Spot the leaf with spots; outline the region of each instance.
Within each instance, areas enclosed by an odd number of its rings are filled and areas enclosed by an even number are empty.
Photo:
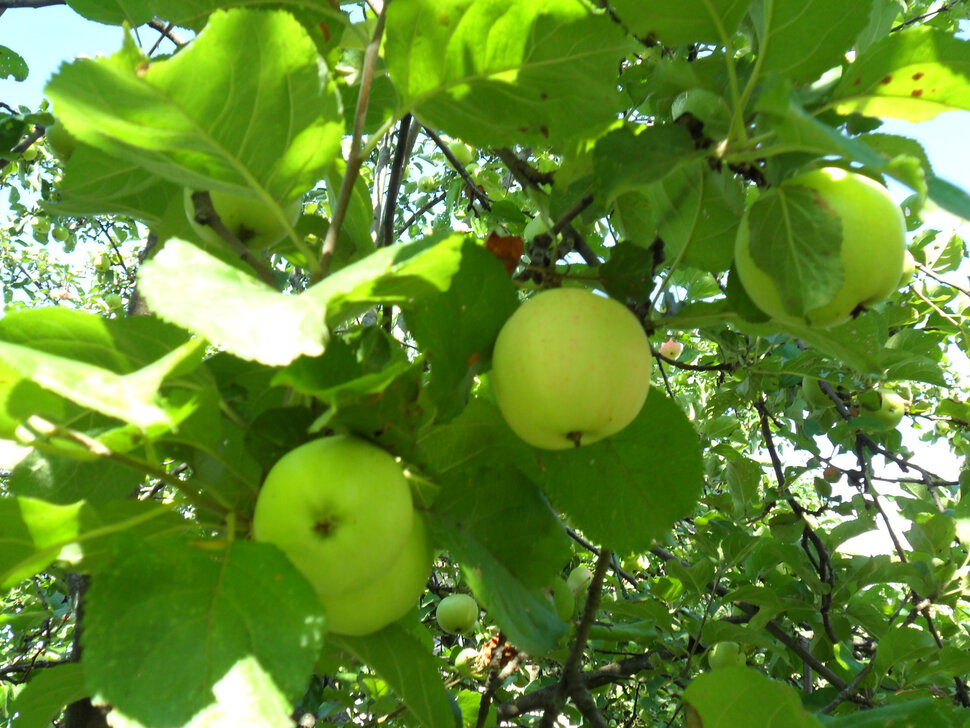
[[[914,27],[892,34],[863,53],[848,68],[834,94],[833,104],[838,112],[844,114],[856,112],[875,117],[888,117],[914,122],[925,121],[949,110],[970,110],[970,85],[966,82],[970,72],[970,41],[957,39],[946,33],[929,28]]]

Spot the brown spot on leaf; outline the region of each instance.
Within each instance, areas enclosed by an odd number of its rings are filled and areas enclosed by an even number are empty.
[[[911,92],[911,96],[917,98],[922,96],[923,94],[923,90],[921,89],[915,89]]]
[[[541,125],[539,128],[540,133],[546,138],[550,137],[549,136],[548,128],[544,125]]]
[[[486,249],[496,256],[506,269],[511,277],[524,251],[524,242],[520,236],[503,236],[498,234],[493,231],[489,235],[486,241]]]
[[[548,99],[548,93],[544,91],[543,91],[541,92],[540,93],[540,99],[544,100]]]
[[[913,74],[912,78],[915,82],[916,81],[920,80],[924,75],[924,73],[922,72],[918,72],[914,74]]]
[[[879,82],[884,85],[888,84],[892,81],[893,77],[891,75],[887,75]]]
[[[861,80],[860,78],[856,78],[852,85],[854,86],[858,86],[861,82]]]

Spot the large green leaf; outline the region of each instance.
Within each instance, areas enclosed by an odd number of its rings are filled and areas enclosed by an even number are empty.
[[[327,638],[328,643],[350,652],[373,668],[405,703],[420,723],[428,728],[447,728],[460,724],[459,717],[448,693],[444,688],[438,672],[438,664],[422,643],[398,624],[392,624],[376,633],[361,637],[349,637],[330,634]]]
[[[324,619],[321,606],[311,586],[274,546],[239,541],[214,548],[200,548],[170,537],[143,542],[132,538],[119,538],[114,557],[94,573],[85,605],[84,654],[89,687],[122,718],[147,728],[170,728],[244,724],[264,728],[288,726],[292,702],[302,694],[322,642]]]
[[[389,74],[402,97],[402,103],[426,122],[478,145],[553,144],[603,127],[613,120],[622,103],[616,87],[617,65],[632,46],[620,28],[605,16],[595,15],[578,0],[397,0],[388,7],[385,52]]]
[[[933,728],[951,728],[955,726],[965,726],[965,722],[956,722],[960,719],[954,713],[952,706],[945,706],[937,699],[923,698],[861,711],[837,717],[823,715],[819,716],[824,726],[828,728],[918,728],[933,726]]]
[[[771,0],[759,0],[752,8],[752,18],[759,35],[759,60],[764,71],[777,74],[798,82],[813,81],[825,71],[842,63],[844,53],[851,48],[857,36],[868,25],[872,0],[856,0],[850,4],[839,0],[802,0],[798,2],[786,2]]]
[[[35,670],[26,685],[17,695],[9,707],[10,714],[19,714],[16,720],[17,728],[49,728],[52,723],[61,713],[65,706],[82,698],[87,694],[85,685],[84,670],[80,663],[70,662],[43,669]]]
[[[688,705],[688,725],[693,710],[696,725],[706,728],[793,728],[820,728],[819,722],[802,708],[798,692],[790,686],[770,679],[752,669],[744,667],[721,667],[694,679],[684,693],[684,700]]]
[[[343,124],[338,99],[321,68],[314,44],[302,26],[288,13],[237,10],[214,13],[205,28],[186,49],[166,61],[148,62],[129,41],[121,52],[107,59],[81,59],[62,67],[46,88],[62,124],[80,140],[184,186],[206,189],[216,188],[253,197],[272,207],[283,222],[287,218],[279,203],[295,199],[314,184],[337,155]]]
[[[556,506],[567,513],[572,521],[590,538],[608,548],[623,553],[646,550],[679,520],[689,514],[700,496],[704,474],[699,441],[684,413],[657,388],[653,388],[637,418],[624,430],[599,442],[570,450],[541,452],[543,488]]]
[[[625,24],[639,36],[656,38],[666,46],[679,45],[693,42],[727,43],[731,38],[752,0],[683,0],[677,3],[645,2],[638,0],[612,0],[611,5]]]
[[[141,267],[139,274],[140,291],[156,315],[206,338],[217,346],[242,358],[272,365],[287,364],[302,355],[317,356],[323,352],[329,337],[323,304],[310,295],[285,295],[189,243],[171,239],[157,255]]]
[[[957,109],[970,110],[970,85],[966,82],[970,71],[970,41],[958,39],[947,33],[929,28],[913,27],[891,34],[859,56],[846,70],[834,94],[833,104],[840,113],[857,112],[876,117],[891,117],[915,122],[930,119],[945,111]]]
[[[144,479],[144,474],[111,461],[103,460],[84,462],[35,450],[17,464],[10,476],[10,491],[16,495],[40,498],[48,502],[66,505],[82,500],[92,503],[105,502],[130,496]]]
[[[439,411],[439,422],[458,413],[463,407],[472,384],[472,376],[482,368],[481,360],[488,356],[500,328],[518,305],[518,297],[508,273],[495,256],[467,239],[462,248],[461,266],[447,291],[425,297],[406,310],[405,317],[409,329],[432,366],[428,390]]]
[[[32,498],[3,497],[0,501],[0,587],[7,589],[46,567],[61,554],[62,550],[74,542],[81,530],[81,514],[85,503],[79,502],[68,505],[56,505]]]

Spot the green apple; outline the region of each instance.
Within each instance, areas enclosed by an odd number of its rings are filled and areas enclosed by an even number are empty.
[[[453,594],[443,598],[439,603],[436,610],[436,620],[443,631],[454,634],[464,634],[472,630],[479,616],[479,607],[474,598],[466,594]]]
[[[904,261],[903,268],[898,287],[903,287],[909,285],[917,271],[917,267],[915,258],[911,252],[907,249],[904,255]]]
[[[69,160],[77,146],[78,140],[69,132],[64,127],[60,122],[56,121],[45,128],[45,137],[52,153],[61,161],[66,163]]]
[[[480,672],[479,665],[480,654],[475,648],[467,647],[460,650],[454,659],[454,665],[457,672],[461,677],[468,677],[475,673]]]
[[[820,209],[839,218],[842,231],[840,258],[844,272],[842,284],[828,303],[798,316],[787,311],[774,279],[755,262],[750,253],[750,233],[746,214],[740,225],[735,248],[735,265],[743,287],[753,301],[764,313],[782,322],[825,328],[844,323],[858,310],[885,299],[898,288],[903,266],[905,247],[905,221],[902,213],[883,186],[867,177],[838,168],[824,168],[801,175],[786,182],[785,186],[803,186],[815,191],[814,202]]]
[[[22,152],[21,157],[24,161],[33,161],[37,158],[38,154],[38,150],[36,146],[31,146]]]
[[[812,409],[824,409],[834,407],[835,404],[831,398],[821,389],[819,380],[811,376],[805,375],[802,381],[803,394],[806,402]]]
[[[322,595],[330,595],[364,586],[385,572],[400,554],[411,533],[415,519],[410,490],[401,465],[385,451],[363,440],[346,435],[313,440],[288,452],[270,470],[258,495],[253,518],[253,534],[256,540],[276,544]]]
[[[549,590],[550,596],[557,614],[560,619],[564,621],[569,621],[573,616],[575,609],[575,597],[565,580],[557,576]]]
[[[474,150],[471,146],[459,141],[452,141],[448,146],[449,151],[453,154],[460,164],[467,165],[473,161],[476,155]]]
[[[319,595],[326,610],[328,629],[337,634],[360,636],[373,633],[400,619],[417,606],[421,594],[425,591],[432,568],[433,555],[431,542],[423,518],[415,514],[411,533],[395,559],[387,569],[375,578],[361,586],[337,593]]]
[[[209,192],[213,206],[223,224],[243,243],[251,250],[261,250],[272,246],[284,239],[299,217],[302,207],[302,201],[298,199],[288,203],[281,209],[289,225],[285,225],[279,216],[279,210],[256,198],[213,190]],[[212,246],[224,246],[227,242],[210,226],[199,223],[195,218],[195,208],[192,198],[193,190],[185,189],[184,194],[185,210],[192,228],[202,241]]]
[[[874,418],[881,423],[879,429],[891,429],[896,427],[900,422],[905,414],[908,403],[904,398],[894,392],[884,389],[879,389],[862,393],[858,399],[860,415]]]
[[[649,390],[652,357],[649,342],[637,318],[619,302],[579,288],[561,288],[540,292],[520,306],[504,325],[497,338],[493,355],[492,383],[498,406],[510,428],[527,443],[544,449],[565,449],[595,442],[622,430],[639,414]]]
[[[581,565],[574,568],[567,577],[567,583],[573,593],[578,594],[588,588],[593,578],[593,573],[587,566]]]
[[[660,354],[670,359],[675,360],[681,355],[684,347],[683,343],[677,341],[672,338],[670,338],[661,344],[659,348]]]
[[[717,643],[710,648],[707,653],[708,663],[712,669],[718,669],[733,666],[743,666],[747,663],[745,656],[736,642],[726,641]]]
[[[419,178],[417,185],[420,192],[429,193],[433,191],[437,188],[437,181],[432,175],[424,175]]]

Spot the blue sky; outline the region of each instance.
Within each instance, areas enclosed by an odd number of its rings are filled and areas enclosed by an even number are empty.
[[[10,79],[0,81],[0,101],[15,107],[22,104],[35,108],[42,98],[43,87],[62,62],[83,55],[111,54],[120,47],[122,32],[119,28],[86,21],[64,5],[44,8],[7,10],[0,18],[0,45],[6,45],[22,55],[29,65],[30,73],[26,82],[18,83]],[[909,136],[918,140],[925,148],[937,175],[970,191],[970,144],[967,139],[970,129],[970,112],[948,112],[928,121],[917,124],[888,120],[881,131]],[[142,42],[153,44],[158,36],[155,31],[140,29]],[[165,43],[162,50],[170,50],[172,45]],[[897,189],[897,194],[902,196],[906,193]]]

